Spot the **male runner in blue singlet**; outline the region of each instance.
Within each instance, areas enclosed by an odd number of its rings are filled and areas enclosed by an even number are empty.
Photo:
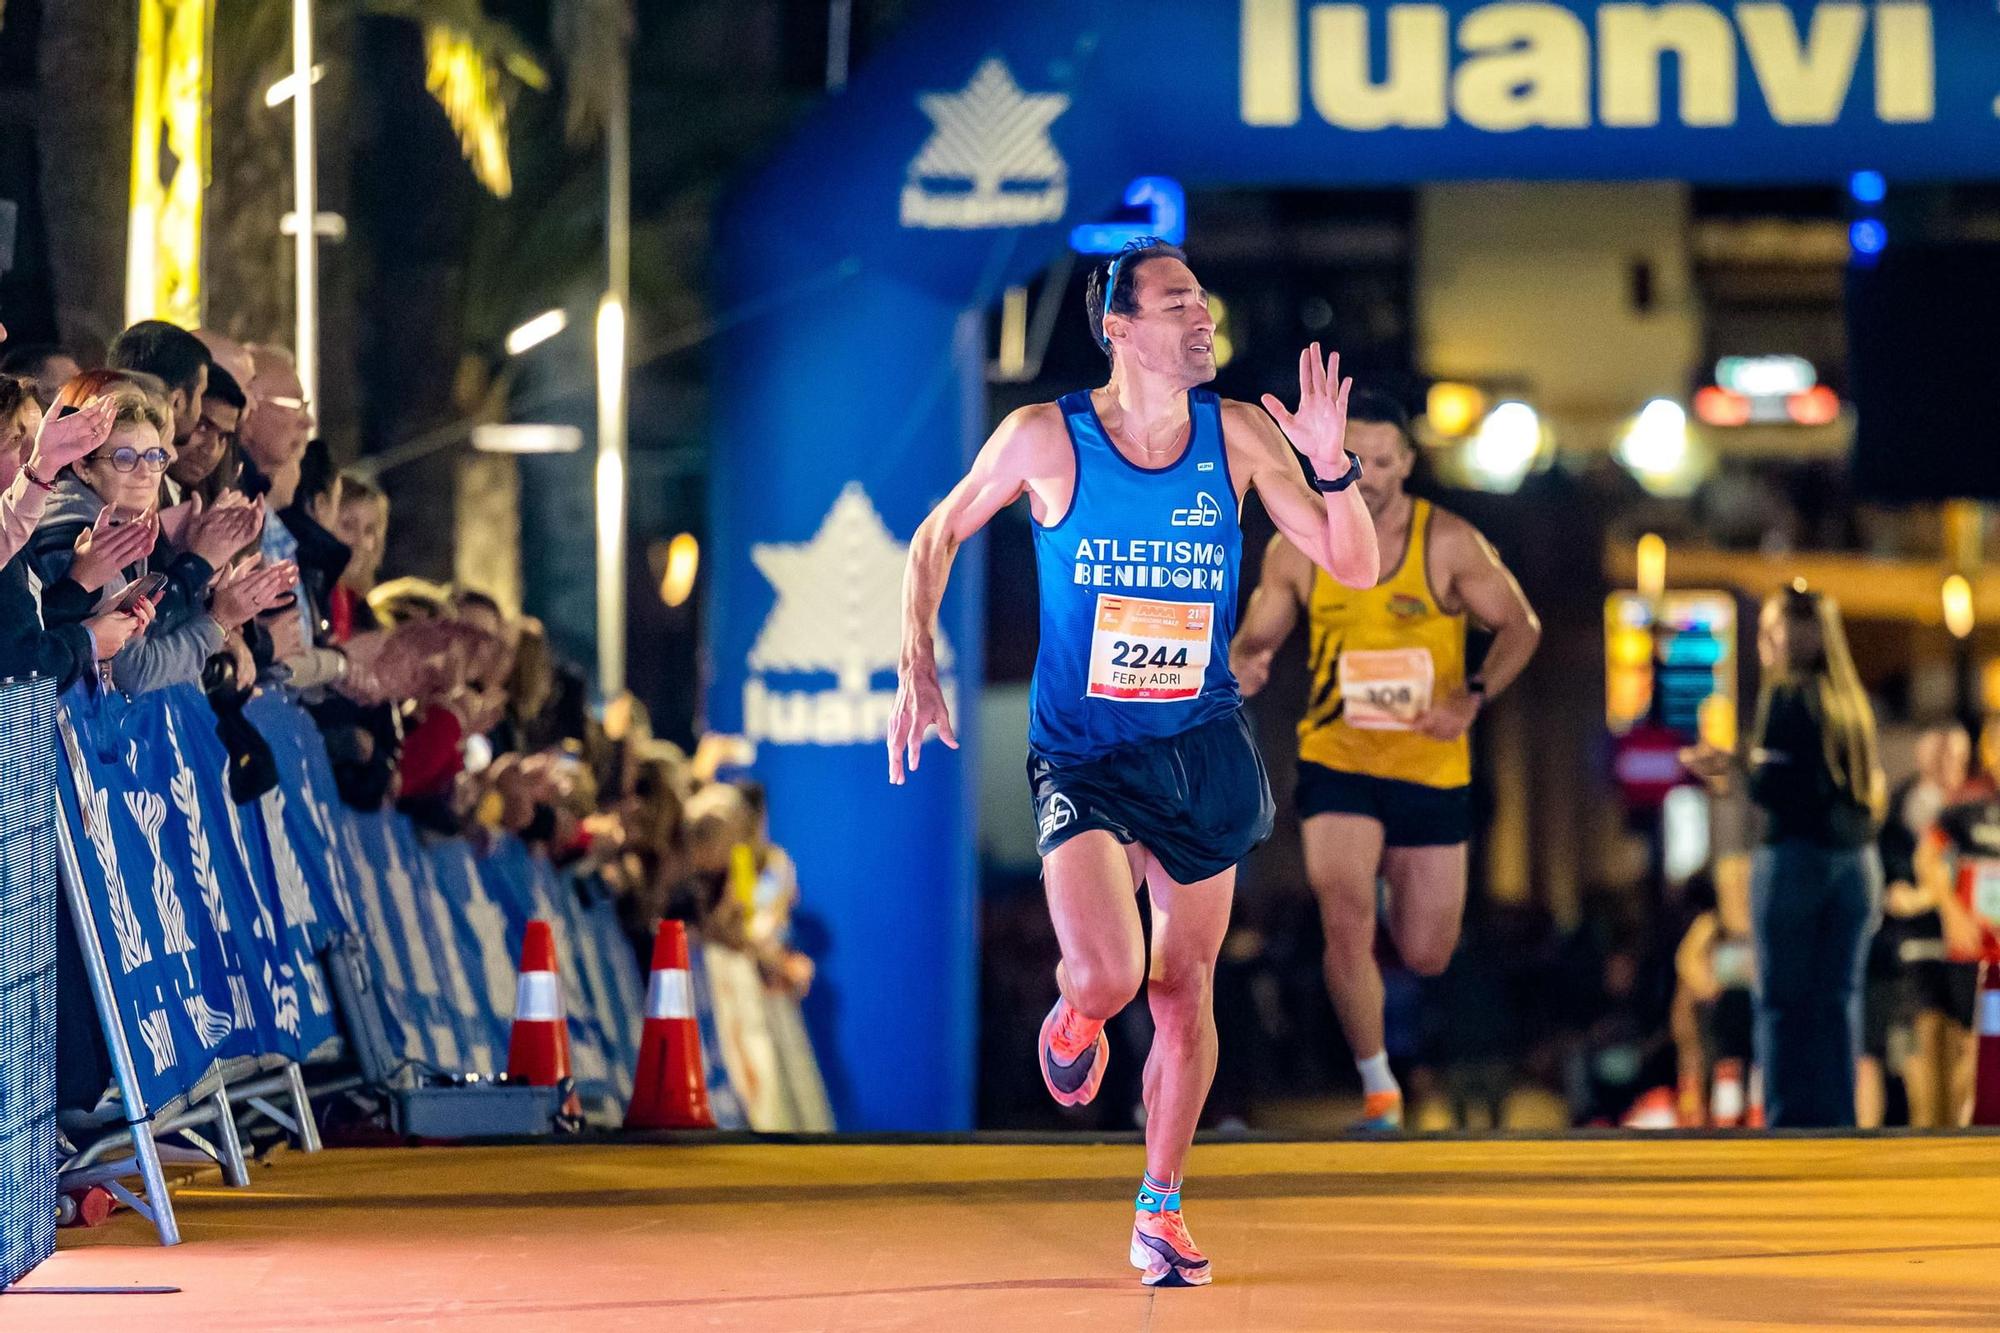
[[[1180,1212],[1181,1172],[1217,1063],[1211,987],[1240,859],[1272,829],[1273,803],[1228,661],[1238,595],[1241,498],[1254,486],[1279,530],[1339,582],[1362,589],[1376,583],[1379,559],[1373,525],[1354,482],[1360,465],[1343,447],[1349,382],[1315,344],[1300,356],[1300,403],[1295,413],[1267,394],[1264,411],[1199,388],[1217,372],[1208,299],[1178,248],[1146,237],[1089,275],[1085,301],[1092,331],[1112,362],[1108,385],[1014,411],[997,427],[962,480],[916,531],[907,563],[898,694],[887,737],[890,782],[916,770],[928,729],[957,746],[934,663],[934,625],[956,549],[1017,497],[1029,496],[1041,589],[1040,646],[1032,687],[1028,767],[1048,899],[1062,957],[1055,976],[1061,996],[1042,1027],[1037,1060],[1052,1097],[1066,1106],[1090,1101],[1102,1082],[1109,1047],[1101,1029],[1146,984],[1156,1034],[1144,1071],[1147,1159],[1129,1255],[1148,1285],[1204,1285],[1211,1267],[1189,1238]],[[1151,895],[1153,928],[1150,967],[1135,899],[1140,883]],[[1310,462],[1309,480],[1285,439]]]

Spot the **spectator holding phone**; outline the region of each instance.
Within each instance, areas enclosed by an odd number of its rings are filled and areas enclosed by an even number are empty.
[[[72,381],[57,398],[58,410],[88,408],[99,396],[113,400],[113,421],[106,442],[71,465],[56,482],[29,548],[49,624],[78,621],[116,603],[130,583],[150,572],[158,530],[156,510],[161,476],[174,459],[170,420],[163,403],[134,376],[118,372],[90,372]],[[284,596],[296,575],[287,565],[262,568],[244,562],[224,572],[209,589],[212,553],[218,560],[249,540],[258,517],[252,505],[210,511],[190,528],[191,551],[175,559],[160,590],[159,621],[143,639],[129,644],[112,659],[110,678],[119,688],[135,694],[177,683],[198,683],[206,660],[222,646],[223,636]]]

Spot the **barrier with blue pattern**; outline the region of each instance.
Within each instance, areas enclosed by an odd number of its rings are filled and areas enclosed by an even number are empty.
[[[56,691],[52,679],[0,683],[0,789],[0,1290],[18,1280],[53,1251],[56,1198],[56,992],[58,883],[56,867],[56,804],[50,749],[55,730]]]
[[[190,1096],[241,1057],[326,1061],[342,1050],[323,954],[332,946],[357,939],[366,983],[343,999],[371,1006],[388,1048],[381,1079],[408,1087],[427,1076],[504,1072],[522,938],[530,919],[547,920],[555,935],[577,1085],[590,1119],[616,1124],[630,1095],[644,1015],[644,979],[612,897],[598,880],[560,871],[512,837],[437,838],[396,813],[354,811],[341,804],[323,745],[309,716],[290,698],[273,692],[253,700],[248,715],[271,747],[279,785],[256,801],[239,807],[227,793],[225,752],[208,701],[190,686],[129,698],[79,686],[52,704],[40,751],[77,849],[89,940],[102,952],[118,1012],[113,1016],[135,1058],[138,1093],[150,1113]],[[789,1128],[807,1117],[753,1113],[731,1085],[731,1050],[743,1050],[750,992],[763,993],[750,959],[697,947],[696,989],[713,1104],[720,1126]],[[769,1100],[769,1061],[759,1058],[760,1106]],[[730,995],[718,994],[714,965],[728,967]]]

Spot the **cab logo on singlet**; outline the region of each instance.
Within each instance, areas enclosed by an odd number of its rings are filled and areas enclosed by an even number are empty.
[[[1390,615],[1399,620],[1410,620],[1419,618],[1425,615],[1428,608],[1421,599],[1405,594],[1399,594],[1390,598],[1387,608]]]
[[[846,484],[811,538],[805,542],[752,544],[751,559],[775,590],[777,599],[749,652],[743,698],[746,738],[783,745],[845,745],[883,742],[895,696],[895,673],[901,644],[901,589],[908,544],[894,537],[858,481]],[[950,642],[939,630],[935,644],[942,687],[954,718],[959,713]]]
[[[1059,220],[1067,205],[1067,168],[1049,136],[1050,125],[1070,106],[1068,95],[1023,92],[1002,60],[989,57],[962,91],[921,93],[918,103],[935,128],[910,166],[901,197],[900,217],[903,226],[930,229],[981,229],[1037,225]]]
[[[1178,527],[1215,527],[1221,522],[1222,513],[1217,503],[1206,491],[1198,492],[1195,503],[1191,507],[1174,509],[1171,516],[1171,525]]]

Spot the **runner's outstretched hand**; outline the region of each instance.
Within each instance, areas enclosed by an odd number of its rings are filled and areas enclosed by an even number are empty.
[[[919,766],[921,747],[931,727],[936,727],[939,739],[952,749],[958,748],[946,703],[934,664],[922,663],[899,669],[899,684],[887,734],[889,781],[895,785],[903,785],[907,772],[914,772]]]
[[[1264,394],[1261,402],[1295,448],[1307,457],[1319,478],[1338,479],[1348,469],[1344,441],[1352,379],[1339,378],[1339,353],[1331,353],[1322,364],[1320,343],[1314,342],[1300,354],[1300,400],[1297,412],[1289,411],[1275,395]]]

